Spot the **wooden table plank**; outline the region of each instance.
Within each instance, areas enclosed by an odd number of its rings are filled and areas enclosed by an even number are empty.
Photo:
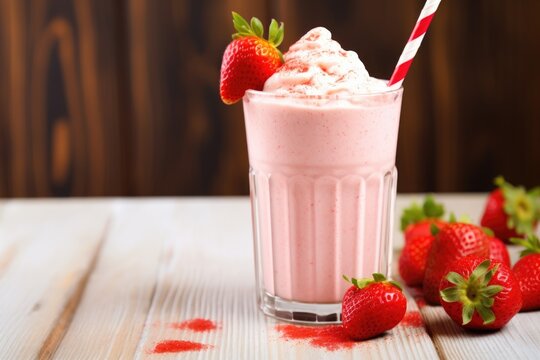
[[[107,222],[109,204],[97,201],[15,201],[6,203],[0,222],[0,253],[8,254],[9,261],[5,261],[0,276],[0,349],[2,349],[2,358],[11,359],[32,359],[42,355],[46,358],[48,353],[61,340],[78,301],[84,290],[84,285],[92,266],[93,260],[98,251]]]
[[[244,199],[238,200],[202,200],[185,201],[178,206],[175,217],[177,241],[170,241],[165,245],[169,255],[162,265],[157,284],[156,294],[140,346],[139,358],[152,357],[148,353],[158,341],[169,339],[179,339],[199,342],[216,346],[205,354],[212,358],[226,358],[227,350],[225,344],[243,339],[242,343],[237,343],[235,358],[256,358],[251,347],[257,344],[262,345],[262,351],[270,349],[266,341],[262,341],[265,328],[264,318],[259,316],[254,306],[254,287],[251,253],[251,229],[245,219],[250,219],[250,213]],[[219,323],[220,329],[212,333],[193,333],[186,330],[173,329],[170,325],[193,318],[202,318],[211,319]],[[198,353],[184,353],[186,359],[199,357]],[[175,356],[161,355],[165,358],[174,358]]]
[[[502,331],[490,334],[465,333],[451,321],[440,307],[418,306],[409,294],[409,315],[421,311],[426,327],[402,324],[382,337],[357,344],[350,350],[327,351],[303,342],[285,341],[276,330],[276,325],[283,324],[261,315],[255,303],[251,229],[249,204],[247,198],[184,198],[180,199],[161,199],[82,201],[10,201],[0,204],[0,294],[9,294],[0,296],[0,349],[6,358],[28,359],[51,354],[58,359],[134,358],[239,359],[358,359],[362,358],[407,359],[461,358],[488,359],[540,358],[540,312],[521,313]],[[474,221],[479,217],[485,198],[481,195],[453,196],[436,196],[458,214],[468,213]],[[213,346],[207,350],[166,355],[150,353],[158,341],[170,339],[195,341]],[[176,323],[195,318],[205,318],[218,322],[218,330],[200,333],[173,327]],[[396,217],[412,199],[422,200],[419,194],[398,197]],[[393,242],[398,252],[403,242],[400,234]]]
[[[286,341],[280,338],[275,326],[280,323],[266,317],[257,309],[255,298],[249,206],[245,199],[233,200],[209,200],[184,201],[179,205],[175,223],[178,241],[166,242],[166,252],[170,254],[162,265],[158,279],[155,298],[150,311],[138,354],[138,358],[151,358],[156,356],[149,353],[157,342],[168,339],[187,340],[214,346],[204,352],[204,359],[311,359],[323,356],[329,359],[359,359],[376,357],[386,359],[432,359],[438,356],[428,335],[423,327],[400,326],[385,336],[371,341],[357,344],[352,350],[331,352],[302,343]],[[171,324],[194,318],[206,318],[217,322],[221,328],[214,332],[197,333],[173,328]],[[196,352],[182,353],[182,359],[202,358],[203,354]],[[409,311],[418,311],[415,303],[411,300]],[[165,358],[176,358],[175,354],[161,356]]]
[[[55,355],[57,359],[133,359],[141,335],[154,293],[157,274],[162,256],[168,256],[163,251],[163,244],[179,240],[171,237],[174,233],[171,229],[176,227],[175,220],[172,216],[175,202],[170,200],[157,200],[145,201],[132,200],[128,201],[115,201],[111,225],[96,268],[87,287],[86,293],[72,322],[69,330]]]

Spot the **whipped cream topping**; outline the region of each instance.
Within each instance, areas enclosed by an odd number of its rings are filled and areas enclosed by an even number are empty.
[[[322,27],[318,27],[311,30],[289,48],[288,52],[284,54],[284,65],[265,82],[264,91],[284,95],[306,95],[310,96],[347,95],[356,95],[388,91],[385,81],[370,77],[364,65],[360,60],[356,52],[343,50],[340,44],[332,39],[330,31]]]

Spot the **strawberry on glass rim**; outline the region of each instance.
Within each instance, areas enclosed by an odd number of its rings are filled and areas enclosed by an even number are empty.
[[[494,233],[496,237],[506,242],[513,237],[522,237],[533,233],[540,218],[540,186],[529,191],[521,186],[515,186],[505,181],[503,177],[496,177],[495,182],[498,188],[489,194],[483,215],[481,221],[481,225],[491,229]]]
[[[250,89],[257,90],[262,90],[266,81],[283,63],[283,57],[278,47],[284,38],[284,24],[272,19],[269,29],[268,40],[264,39],[264,27],[259,19],[252,17],[250,23],[237,13],[232,12],[234,26],[237,32],[232,35],[233,40],[227,47],[224,53],[221,67],[220,80],[220,94],[222,101],[226,104],[233,104],[242,99],[246,90]]]

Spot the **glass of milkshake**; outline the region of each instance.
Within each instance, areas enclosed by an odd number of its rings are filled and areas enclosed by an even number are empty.
[[[402,89],[389,89],[384,81],[371,78],[355,52],[343,50],[325,28],[314,28],[294,44],[284,56],[285,64],[266,81],[263,91],[248,90],[243,100],[250,168],[250,189],[255,250],[256,279],[259,305],[265,314],[290,321],[322,323],[340,322],[342,297],[349,284],[342,279],[343,274],[357,278],[370,277],[375,271],[389,276],[392,250],[392,235],[397,177],[395,162],[402,94]]]

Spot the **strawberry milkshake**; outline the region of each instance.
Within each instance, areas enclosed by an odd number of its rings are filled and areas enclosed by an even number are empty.
[[[248,90],[243,99],[250,168],[250,181],[258,290],[260,306],[266,314],[295,321],[336,322],[340,320],[341,300],[348,286],[342,278],[343,273],[358,278],[370,277],[375,272],[389,275],[391,258],[393,218],[397,176],[395,161],[402,93],[402,89],[390,90],[384,81],[370,77],[356,53],[343,50],[325,28],[315,28],[307,33],[284,54],[284,64],[265,82],[263,91]]]

